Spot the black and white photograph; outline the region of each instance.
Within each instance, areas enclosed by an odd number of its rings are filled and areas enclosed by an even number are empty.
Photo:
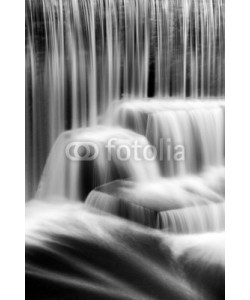
[[[0,246],[0,299],[8,300],[250,300],[249,278],[250,262],[249,224],[250,198],[249,191],[250,147],[249,132],[249,93],[250,45],[249,41],[250,5],[246,1],[208,0],[13,0],[2,2],[0,12],[1,45],[0,50],[1,93],[0,116],[1,128],[0,166],[1,173]]]
[[[250,264],[249,232],[250,228],[250,141],[249,137],[250,119],[250,2],[226,0],[2,0],[0,12],[1,45],[0,50],[1,99],[0,106],[0,181],[1,185],[0,232],[0,300],[250,300],[249,276]]]
[[[225,299],[225,0],[25,0],[25,254],[25,299],[36,300],[116,299],[127,300],[221,300]]]
[[[250,162],[249,118],[250,23],[250,4],[246,1],[210,0],[13,0],[2,2],[0,12],[1,45],[0,50],[1,95],[0,114],[1,129],[0,165],[1,175],[0,244],[0,299],[8,300],[250,300],[249,278],[250,262],[249,230],[250,226],[249,178]]]

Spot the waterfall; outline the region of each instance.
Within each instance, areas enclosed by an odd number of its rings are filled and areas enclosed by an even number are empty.
[[[53,147],[47,161],[38,191],[37,197],[61,196],[64,198],[84,200],[91,190],[105,183],[120,179],[130,179],[143,182],[156,181],[162,177],[174,177],[204,171],[212,167],[222,167],[224,163],[224,105],[219,102],[202,103],[198,102],[185,102],[177,101],[173,102],[149,101],[138,102],[134,101],[135,113],[132,107],[128,108],[126,102],[108,111],[108,119],[113,126],[102,125],[68,131],[60,135]],[[175,147],[181,147],[183,152],[180,160],[174,153]],[[146,135],[136,133],[137,129]],[[137,120],[138,124],[130,121]],[[138,194],[140,190],[132,192]],[[172,139],[173,146],[169,145]],[[169,193],[165,190],[163,194]],[[144,121],[146,112],[146,122]],[[113,125],[123,125],[119,127]],[[156,199],[160,195],[155,195]],[[121,127],[129,127],[129,129]]]
[[[26,0],[26,185],[27,197],[26,208],[26,278],[27,298],[34,299],[204,299],[216,300],[225,298],[224,283],[225,178],[225,130],[224,71],[225,23],[224,0]]]
[[[157,157],[163,176],[174,176],[183,174],[200,172],[210,166],[220,166],[224,164],[224,101],[164,101],[157,100],[145,102],[141,100],[132,102],[124,101],[121,103],[116,103],[110,108],[107,118],[107,124],[119,125],[123,127],[128,128],[138,133],[145,135],[151,144],[156,148],[159,155]],[[185,159],[181,160],[174,159],[174,150],[183,145]],[[113,117],[110,118],[111,113]]]
[[[168,235],[163,232],[158,232],[137,226],[130,222],[103,214],[98,214],[77,203],[47,204],[32,201],[27,205],[26,238],[26,292],[30,299],[48,299],[52,298],[69,299],[101,299],[105,300],[116,299],[146,299],[150,300],[171,299],[193,300],[198,299],[224,299],[224,270],[225,266],[224,257],[225,242],[223,233],[212,233],[189,235]]]
[[[73,129],[88,125],[96,125],[100,116],[112,101],[125,97],[131,99],[138,97],[197,98],[224,97],[224,0],[77,0],[26,0],[26,123],[27,167],[28,197],[34,194],[47,156],[55,140],[64,130]]]
[[[173,176],[190,172],[198,172],[204,168],[214,165],[219,166],[223,164],[224,160],[224,149],[223,145],[224,141],[223,120],[223,111],[220,107],[212,109],[206,108],[174,110],[168,110],[164,112],[160,112],[150,115],[146,134],[150,142],[158,148],[163,144],[163,153],[160,161],[163,175]],[[185,160],[178,161],[172,158],[171,150],[171,144],[176,145],[174,147],[183,146],[185,150]]]
[[[163,212],[160,212],[159,221],[159,228],[165,229],[166,231],[174,233],[199,233],[212,231],[213,232],[219,232],[225,230],[225,207],[224,202],[220,204],[212,204],[201,206],[188,207],[181,209]]]
[[[126,179],[131,178],[136,181],[141,182],[156,180],[160,177],[159,167],[154,160],[147,160],[139,153],[132,153],[132,147],[134,142],[138,143],[141,148],[149,147],[149,144],[146,138],[131,131],[124,129],[112,127],[98,126],[85,129],[71,130],[60,135],[53,147],[47,161],[36,196],[37,199],[53,197],[57,198],[61,197],[73,200],[80,200],[84,201],[89,192],[96,187],[116,179]],[[138,154],[140,159],[136,159]]]
[[[224,230],[225,207],[224,202],[224,195],[218,191],[216,185],[210,183],[209,177],[213,176],[215,182],[220,182],[224,180],[224,176],[220,169],[216,168],[199,175],[188,176],[180,178],[162,179],[145,183],[119,180],[103,185],[91,191],[86,200],[86,205],[129,220],[153,228],[162,229],[174,233],[197,233],[213,231],[220,231]]]

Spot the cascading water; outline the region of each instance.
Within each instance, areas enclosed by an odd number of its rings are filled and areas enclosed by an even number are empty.
[[[47,162],[36,197],[40,199],[48,198],[50,202],[52,197],[56,200],[60,197],[64,199],[85,201],[87,196],[86,204],[148,226],[181,233],[194,233],[206,231],[216,231],[224,229],[224,196],[221,190],[214,189],[207,174],[211,174],[222,190],[224,156],[224,103],[219,101],[199,102],[187,102],[177,101],[164,102],[158,101],[123,102],[119,105],[114,105],[108,111],[108,122],[114,126],[106,125],[73,130],[66,132],[59,137],[52,150]],[[175,144],[183,146],[185,158],[180,161],[170,156],[168,152],[174,151],[166,143],[171,138]],[[117,123],[132,130],[115,126]],[[156,150],[157,156],[153,155],[152,146]],[[163,180],[161,176],[174,178]],[[144,132],[145,136],[134,132]],[[126,181],[115,181],[118,179],[126,179]],[[84,146],[81,152],[79,146]],[[88,160],[89,156],[95,159]],[[85,153],[86,150],[93,153]]]
[[[125,179],[139,182],[160,181],[160,175],[166,177],[185,176],[205,171],[212,166],[221,167],[224,163],[224,102],[218,100],[224,95],[224,2],[220,0],[182,0],[178,1],[166,0],[130,0],[126,1],[100,0],[79,0],[32,1],[28,0],[26,4],[26,33],[27,143],[27,158],[28,193],[39,198],[59,197],[84,201],[91,190],[117,179]],[[74,146],[68,149],[68,155],[77,154],[78,160],[70,160],[65,151],[71,142],[87,144],[93,150],[93,143],[98,149],[98,156],[90,161],[79,160],[79,147]],[[130,156],[126,159],[118,159],[114,153],[120,146],[133,147],[136,140],[144,155],[143,160]],[[157,155],[151,159],[145,159],[144,149],[154,147]],[[183,159],[175,159],[173,147],[183,147],[183,153],[177,153]],[[107,162],[107,146],[112,139],[116,139]],[[154,197],[154,188],[149,194],[151,198],[142,211],[140,220]],[[57,137],[58,138],[52,149],[41,177],[47,155]],[[169,210],[166,202],[161,217]],[[184,207],[177,207],[177,216],[180,208],[185,210],[188,205],[186,201]],[[121,195],[121,190],[112,189],[114,193]],[[118,125],[133,131],[113,127]],[[158,211],[155,201],[153,211]],[[107,125],[95,127],[97,123]],[[65,129],[73,129],[64,134]],[[201,206],[196,197],[196,205]],[[37,191],[37,184],[40,177],[40,183]],[[175,202],[180,202],[181,195]],[[154,96],[153,101],[147,99]],[[193,213],[183,213],[187,216]],[[86,201],[92,205],[92,201]]]
[[[170,179],[159,178],[154,181],[143,182],[119,181],[115,181],[96,188],[87,196],[86,203],[87,206],[94,207],[101,210],[149,227],[161,229],[176,233],[194,233],[212,231],[220,231],[224,230],[224,216],[225,212],[223,191],[218,191],[217,184],[221,186],[221,182],[224,180],[223,169],[214,168],[202,174],[190,176],[184,176],[180,178],[174,177]],[[209,177],[212,176],[216,184],[210,182]]]
[[[110,102],[124,97],[132,99],[136,97],[176,97],[207,98],[224,96],[224,0],[78,0],[26,0],[26,126],[27,184],[28,198],[34,195],[47,156],[54,142],[62,131],[89,125],[95,125],[98,121],[98,116],[105,111]]]
[[[196,173],[210,166],[220,166],[224,164],[224,101],[185,101],[157,101],[139,101],[116,103],[111,108],[108,113],[107,119],[108,124],[118,125],[130,129],[146,136],[151,144],[156,147],[158,154],[157,158],[159,161],[163,176],[172,176],[190,173]],[[184,154],[183,152],[184,160],[174,160],[174,152],[179,146],[183,146]],[[109,117],[112,113],[112,118]]]
[[[155,300],[170,299],[197,300],[206,299],[217,300],[225,298],[224,285],[224,233],[207,233],[191,235],[169,235],[159,231],[146,229],[121,219],[94,212],[77,203],[64,203],[59,205],[31,202],[27,204],[26,241],[26,292],[29,299],[47,299],[51,298],[70,299],[101,299],[108,300],[112,299],[133,300],[142,299]]]
[[[115,149],[121,145],[129,147],[135,140],[139,144],[141,148],[150,146],[146,138],[131,131],[119,128],[98,126],[85,129],[78,129],[66,132],[61,135],[53,147],[47,161],[37,194],[35,198],[60,197],[67,198],[73,200],[80,200],[84,201],[89,192],[94,188],[102,184],[118,179],[134,178],[132,179],[139,182],[146,182],[152,180],[156,180],[160,178],[160,173],[159,168],[155,161],[147,161],[141,156],[141,160],[136,160],[135,154],[123,159],[122,153],[118,154]],[[87,150],[93,153],[84,153],[77,155],[80,149],[77,145],[84,146],[82,151]],[[113,146],[108,147],[109,142],[113,142]],[[91,159],[87,159],[86,154]]]
[[[225,225],[224,125],[225,119],[224,90],[224,0],[26,0],[26,182],[27,199],[36,198],[26,203],[26,248],[27,252],[26,269],[27,294],[30,299],[134,299],[201,299],[218,300],[224,298],[224,248],[223,233]]]

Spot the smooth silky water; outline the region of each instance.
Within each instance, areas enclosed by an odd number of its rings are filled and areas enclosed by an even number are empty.
[[[97,124],[101,114],[105,112],[111,102],[123,98],[129,99],[154,97],[190,99],[224,98],[224,0],[60,0],[26,0],[26,149],[27,199],[34,197],[48,154],[58,136],[64,131]]]
[[[224,299],[224,271],[225,185],[224,166],[225,149],[224,56],[224,0],[26,0],[26,248],[27,299],[74,299],[84,297],[88,299]],[[82,144],[93,155],[96,150],[99,154],[93,159],[82,159],[83,154],[76,145]]]

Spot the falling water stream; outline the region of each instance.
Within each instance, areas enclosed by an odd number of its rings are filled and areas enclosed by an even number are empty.
[[[27,199],[26,208],[26,283],[28,299],[153,299],[219,300],[224,298],[224,276],[225,178],[224,171],[225,145],[224,60],[225,35],[224,0],[26,0],[26,185]]]
[[[222,169],[224,164],[224,57],[224,2],[220,0],[117,0],[52,0],[26,0],[26,121],[27,189],[28,197],[65,199],[85,201],[89,193],[93,191],[85,203],[110,212],[115,208],[108,199],[114,197],[126,201],[115,211],[122,210],[123,217],[160,228],[176,228],[172,231],[196,232],[223,228],[223,220],[217,227],[216,218],[223,219],[224,200],[214,204],[208,196],[213,192],[206,182],[200,184],[210,191],[206,196],[196,195],[199,191],[193,187],[194,182],[187,184],[188,191],[180,191],[177,183],[169,192],[161,178],[190,178],[193,174],[197,178],[211,168]],[[93,152],[99,151],[93,160],[81,160],[75,143],[82,143]],[[138,185],[131,187],[125,198],[123,189],[117,187],[116,180],[125,180]],[[154,185],[148,192],[148,196],[131,196],[150,183]],[[102,186],[111,182],[112,190],[110,197],[103,193]],[[132,150],[137,144],[141,153],[123,153],[126,149]],[[169,193],[174,196],[175,207],[169,208]],[[197,214],[202,222],[192,222]],[[214,210],[215,220],[209,218]],[[163,190],[163,197],[155,191]],[[78,159],[70,156],[77,154]]]
[[[73,0],[26,0],[26,150],[27,198],[34,196],[48,154],[57,137],[65,130],[97,124],[100,116],[113,100],[155,97],[172,98],[223,98],[224,94],[224,0]]]

